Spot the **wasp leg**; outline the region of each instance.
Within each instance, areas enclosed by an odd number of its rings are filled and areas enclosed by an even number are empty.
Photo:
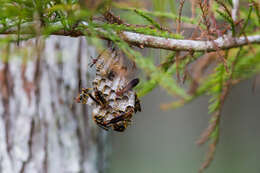
[[[123,115],[119,115],[119,116],[113,118],[106,123],[107,125],[112,124],[114,124],[120,121],[123,121],[124,119],[124,113]]]
[[[88,93],[90,94],[88,94],[91,99],[99,105],[100,105],[100,103],[96,98],[91,95],[93,94]]]
[[[126,126],[122,124],[121,125],[115,124],[113,126],[113,130],[119,132],[123,132],[126,128]]]
[[[87,98],[89,97],[95,102],[100,105],[100,103],[90,92],[90,90],[94,90],[91,88],[82,88],[81,91],[81,93],[77,96],[75,100],[79,103],[81,103],[86,104],[87,102]]]
[[[113,118],[106,123],[109,124],[115,124],[121,121],[121,122],[125,121],[124,122],[128,121],[127,122],[131,121],[132,113],[133,115],[133,110],[131,109],[126,112],[121,113],[120,115]]]
[[[136,114],[137,111],[141,112],[141,106],[140,101],[137,96],[137,94],[135,94],[135,102],[134,109]]]
[[[93,117],[94,120],[99,127],[107,131],[109,130],[109,126],[104,122],[104,117],[103,116],[99,116],[97,115]]]
[[[95,91],[94,92],[96,100],[100,103],[99,104],[102,108],[103,109],[109,109],[110,107],[107,100],[105,98],[104,94],[96,88],[94,89]]]
[[[86,104],[87,102],[87,101],[89,90],[92,90],[88,88],[82,88],[81,91],[75,99],[75,101],[78,101],[76,102]]]

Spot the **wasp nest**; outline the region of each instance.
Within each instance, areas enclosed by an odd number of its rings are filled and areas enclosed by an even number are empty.
[[[81,92],[77,98],[77,101],[84,104],[88,104],[93,106],[93,110],[92,115],[94,120],[98,126],[106,130],[112,129],[121,132],[125,130],[131,121],[134,113],[141,110],[140,102],[137,97],[136,92],[131,89],[139,83],[139,79],[134,79],[130,81],[126,79],[127,73],[127,68],[123,64],[121,57],[116,54],[118,53],[114,50],[104,52],[98,58],[93,60],[96,66],[96,76],[92,83],[93,88],[88,89],[82,88]]]

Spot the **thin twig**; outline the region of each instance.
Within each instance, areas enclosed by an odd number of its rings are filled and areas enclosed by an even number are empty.
[[[239,0],[232,0],[233,7],[232,10],[232,17],[233,21],[236,21],[238,17],[239,2]]]
[[[185,0],[181,0],[180,3],[178,16],[177,25],[177,32],[179,35],[180,31],[181,23],[182,11]]]
[[[178,16],[177,27],[177,33],[180,34],[181,22],[182,11],[185,0],[181,0],[180,3]],[[176,74],[178,82],[180,82],[180,78],[179,67],[179,61],[180,51],[177,51],[176,54],[175,58],[176,60]]]

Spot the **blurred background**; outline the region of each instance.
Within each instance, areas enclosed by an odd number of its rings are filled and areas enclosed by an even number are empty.
[[[208,103],[209,97],[204,96],[182,107],[175,110],[163,111],[160,108],[160,104],[172,101],[172,97],[168,95],[162,90],[157,88],[141,99],[142,103],[142,112],[135,115],[133,125],[122,134],[112,132],[112,147],[111,164],[109,169],[109,173],[160,172],[166,173],[179,172],[197,172],[206,155],[208,145],[197,146],[196,141],[200,135],[207,127],[211,115],[208,114]],[[205,172],[215,173],[224,172],[233,172],[242,173],[246,172],[255,173],[260,173],[260,152],[259,148],[260,144],[260,128],[259,124],[260,118],[260,83],[258,78],[246,80],[242,82],[231,90],[226,101],[222,112],[220,126],[220,137],[215,156],[213,162]],[[180,1],[162,1],[154,0],[152,1],[134,1],[144,3],[146,7],[156,11],[165,11],[177,13]],[[184,16],[192,17],[192,12],[199,10],[191,7],[195,0],[191,0],[184,3],[183,12]],[[240,9],[248,9],[247,5],[248,1],[240,1]],[[164,20],[160,20],[162,25],[175,28],[173,23],[169,23]],[[189,36],[189,29],[182,31]],[[255,84],[255,90],[252,89]],[[190,26],[182,26],[188,28]]]
[[[0,145],[0,173],[2,165],[10,171],[19,172],[24,169],[33,172],[46,167],[46,172],[87,172],[95,173],[104,171],[107,167],[109,173],[148,173],[197,172],[205,158],[208,148],[207,144],[198,147],[196,143],[201,134],[208,126],[211,115],[208,112],[208,101],[211,97],[203,96],[177,109],[164,111],[159,108],[161,104],[171,102],[175,99],[160,88],[156,88],[141,98],[142,111],[134,115],[132,125],[123,133],[111,131],[107,132],[97,128],[91,117],[91,108],[80,104],[76,105],[74,99],[79,91],[79,81],[82,81],[83,87],[91,87],[91,82],[95,76],[95,70],[88,68],[92,57],[96,57],[98,52],[91,39],[77,38],[53,37],[46,39],[46,43],[39,44],[38,38],[32,41],[21,43],[19,49],[13,43],[10,47],[3,44],[3,51],[9,59],[9,52],[14,53],[14,62],[3,61],[0,65],[1,69],[7,69],[14,78],[14,84],[9,83],[8,73],[4,73],[7,77],[2,77],[0,81],[4,81],[12,94],[7,95],[8,104],[2,103],[0,109],[0,140],[7,140]],[[226,100],[221,114],[220,131],[220,137],[215,156],[213,162],[205,172],[216,173],[224,172],[249,173],[260,173],[260,152],[259,148],[260,144],[260,77],[248,79],[233,87]],[[180,1],[166,0],[119,0],[114,4],[118,8],[113,12],[129,24],[151,24],[130,8],[141,8],[147,10],[177,15]],[[136,49],[159,65],[171,51],[150,49]],[[189,0],[184,3],[182,17],[191,18],[197,10],[194,5],[195,0]],[[164,27],[169,28],[174,34],[176,31],[176,23],[171,17],[167,18],[155,16],[157,22]],[[198,26],[190,23],[182,26],[181,31],[186,38],[190,38],[191,32]],[[240,0],[240,8],[246,11],[248,2]],[[23,51],[24,59],[19,57],[14,50]],[[149,78],[144,74],[139,72],[140,79],[144,81]],[[26,48],[34,49],[35,44],[38,44],[32,55]],[[35,147],[28,146],[33,140]],[[31,56],[37,59],[30,58],[26,67],[27,59]],[[36,72],[38,67],[43,72]],[[30,80],[26,81],[26,74]],[[45,164],[52,165],[48,168]],[[35,131],[36,136],[31,135]],[[20,129],[26,131],[21,133]],[[37,79],[37,75],[42,77]],[[9,113],[11,118],[7,118]]]
[[[196,142],[203,130],[207,127],[210,116],[208,113],[208,98],[205,96],[177,110],[165,111],[160,110],[159,105],[172,99],[160,89],[156,89],[141,99],[143,111],[135,115],[133,125],[123,133],[112,133],[112,147],[111,164],[109,169],[109,173],[118,173],[149,172],[156,173],[161,172],[165,173],[180,172],[197,172],[204,158],[207,151],[207,144],[199,147]],[[227,172],[246,173],[244,172],[256,173],[260,173],[260,152],[259,148],[260,144],[260,128],[259,124],[260,118],[260,85],[258,83],[254,92],[252,90],[253,78],[242,83],[232,89],[225,103],[220,124],[220,138],[215,157],[213,162],[205,172],[216,173],[223,172]]]
[[[160,104],[169,102],[173,99],[162,90],[157,88],[141,99],[142,103],[142,112],[135,115],[133,125],[122,134],[112,132],[112,147],[111,164],[109,169],[109,173],[160,172],[166,173],[175,172],[196,172],[205,158],[208,147],[207,144],[199,147],[196,142],[202,132],[207,128],[210,117],[208,113],[208,103],[209,97],[205,96],[201,97],[197,100],[190,103],[181,108],[175,110],[163,111],[160,108]],[[215,173],[224,172],[233,172],[242,173],[247,172],[260,173],[260,152],[259,148],[260,144],[260,128],[259,124],[260,118],[260,83],[257,78],[244,81],[232,89],[224,105],[220,126],[220,139],[213,162],[205,172]],[[160,1],[154,0],[152,1],[136,1],[134,2],[144,3],[149,8],[156,11],[166,11],[175,13],[179,6],[180,1]],[[191,0],[184,3],[183,12],[184,16],[192,16],[192,5],[195,1]],[[240,1],[240,9],[247,9],[247,1]],[[160,22],[168,27],[175,25],[162,20]],[[189,35],[189,30],[185,30],[186,34]],[[252,89],[255,84],[256,87],[254,91]]]

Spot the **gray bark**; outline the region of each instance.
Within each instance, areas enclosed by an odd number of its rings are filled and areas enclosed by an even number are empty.
[[[90,115],[90,108],[85,105],[77,104],[73,101],[78,92],[78,84],[80,79],[82,82],[82,86],[86,87],[90,82],[94,73],[89,73],[88,64],[89,57],[95,55],[95,49],[87,44],[83,38],[50,37],[44,42],[40,39],[20,43],[19,50],[14,43],[10,45],[5,44],[0,46],[0,54],[1,58],[0,65],[0,166],[0,173],[38,173],[42,172],[59,173],[71,173],[78,172],[87,173],[104,172],[106,166],[105,163],[109,147],[107,143],[107,135],[94,124]]]

